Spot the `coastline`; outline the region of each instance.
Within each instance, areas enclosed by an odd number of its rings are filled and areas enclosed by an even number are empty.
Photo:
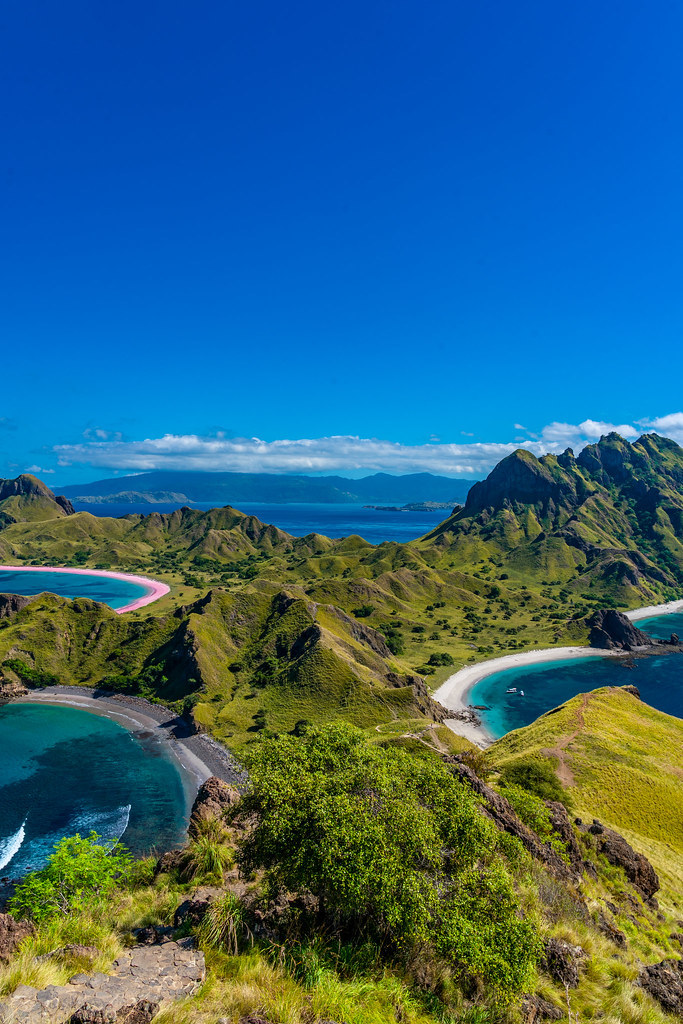
[[[672,614],[683,611],[683,600],[678,600],[654,606],[647,606],[630,611],[624,613],[627,618],[633,622],[652,617],[662,615]]]
[[[137,697],[84,687],[58,685],[30,690],[28,694],[14,699],[11,703],[53,705],[61,705],[112,719],[131,732],[153,732],[162,743],[179,770],[188,802],[188,811],[201,784],[213,775],[238,788],[243,788],[246,781],[246,773],[225,748],[206,734],[192,732],[191,727],[172,710]]]
[[[0,565],[0,571],[21,572],[40,572],[98,576],[142,585],[145,589],[143,596],[118,609],[113,609],[118,615],[144,607],[170,592],[170,587],[162,582],[145,577],[109,570],[63,567],[37,566],[20,566]]]
[[[542,649],[507,655],[464,667],[449,677],[431,696],[447,709],[460,715],[471,710],[467,698],[474,686],[489,675],[509,669],[539,663],[593,657],[620,657],[622,652],[588,647],[575,646]],[[455,733],[471,741],[482,749],[491,745],[496,740],[486,729],[484,725],[462,720],[458,717],[447,719],[443,722]],[[646,606],[624,613],[629,620],[633,622],[660,615],[671,614],[683,611],[683,600],[677,600],[654,606]]]

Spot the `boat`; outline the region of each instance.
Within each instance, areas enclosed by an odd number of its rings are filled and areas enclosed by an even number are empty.
[[[522,690],[520,690],[520,696],[525,696],[524,691]]]
[[[506,693],[510,694],[511,693],[515,693],[517,692],[517,688],[515,687],[511,687],[506,690]]]

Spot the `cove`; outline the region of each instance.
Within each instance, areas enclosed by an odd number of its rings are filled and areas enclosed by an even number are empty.
[[[606,657],[559,660],[520,666],[493,673],[476,683],[469,692],[467,702],[472,705],[482,705],[491,709],[478,712],[485,730],[492,738],[497,739],[514,729],[528,725],[542,715],[580,693],[607,686],[636,685],[644,702],[670,715],[683,718],[683,658],[679,653],[631,659]],[[639,628],[656,638],[668,638],[673,631],[683,636],[683,614],[668,614],[640,620],[636,623]],[[509,688],[516,688],[517,693],[506,693]]]
[[[131,731],[108,718],[82,710],[24,702],[0,706],[0,878],[18,878],[29,870],[42,867],[56,842],[64,836],[96,832],[109,842],[120,840],[137,855],[183,845],[191,793],[164,741],[149,730]]]
[[[9,566],[0,566],[0,592],[29,596],[47,592],[70,599],[85,598],[104,603],[120,613],[143,607],[170,591],[170,587],[157,581],[133,575],[102,570],[89,570],[53,567],[53,568]]]

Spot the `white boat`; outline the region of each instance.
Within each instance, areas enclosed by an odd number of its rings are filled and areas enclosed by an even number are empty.
[[[517,688],[515,687],[511,687],[506,690],[506,693],[510,694],[511,693],[515,693],[517,692]]]
[[[520,696],[525,696],[524,692],[522,689],[520,692]]]

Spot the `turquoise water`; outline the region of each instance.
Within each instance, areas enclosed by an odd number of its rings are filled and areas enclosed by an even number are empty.
[[[467,700],[471,704],[488,706],[491,710],[479,712],[486,730],[497,738],[512,730],[529,724],[546,712],[581,693],[605,686],[620,686],[632,684],[638,687],[644,702],[666,713],[683,719],[683,654],[672,654],[632,660],[595,657],[576,660],[561,660],[505,670],[487,677],[473,687]],[[674,614],[639,621],[636,625],[653,636],[667,639],[673,631],[683,637],[683,615]],[[518,692],[512,695],[505,692],[515,686]]]
[[[179,771],[162,741],[149,732],[131,732],[109,719],[78,709],[25,703],[0,706],[0,877],[17,878],[30,869],[42,866],[61,836],[77,834],[86,835],[93,829],[109,841],[120,839],[137,854],[172,848],[183,842],[188,800]]]
[[[33,572],[29,570],[20,572],[0,571],[0,593],[9,593],[29,596],[47,592],[71,599],[80,598],[87,598],[107,604],[114,609],[122,608],[144,596],[147,590],[143,585],[102,576],[51,572]]]

